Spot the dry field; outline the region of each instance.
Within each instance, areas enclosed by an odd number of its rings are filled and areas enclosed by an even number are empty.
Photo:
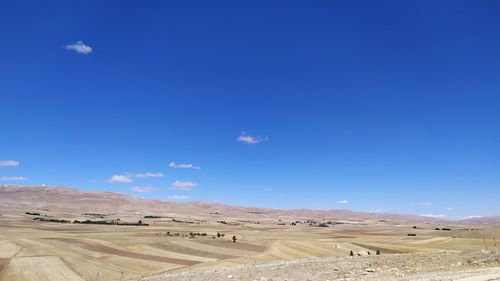
[[[136,222],[140,219],[146,226],[103,225],[48,222],[32,220],[36,217],[73,220],[98,219],[98,214],[86,215],[82,212],[66,211],[51,205],[32,207],[28,204],[7,204],[5,200],[0,211],[0,280],[48,280],[97,280],[120,280],[165,280],[208,280],[223,279],[250,280],[267,277],[252,273],[257,269],[278,264],[278,269],[273,269],[274,274],[287,275],[287,261],[293,265],[297,259],[316,259],[304,263],[316,265],[338,263],[337,271],[350,267],[345,263],[354,261],[367,267],[364,263],[380,261],[389,266],[403,260],[421,257],[425,260],[435,256],[444,256],[440,262],[444,264],[473,264],[479,260],[481,266],[498,266],[498,255],[486,254],[482,250],[495,251],[494,237],[500,237],[500,228],[486,225],[466,225],[441,221],[414,221],[404,222],[400,219],[353,218],[328,227],[311,226],[304,224],[291,225],[292,221],[310,219],[320,222],[333,221],[334,217],[322,218],[315,215],[305,218],[306,213],[270,217],[257,214],[250,215],[233,212],[228,216],[218,212],[207,211],[182,215],[182,210],[154,213],[162,218],[143,218],[149,213],[121,212],[104,215],[104,219],[111,220],[119,218],[123,221]],[[248,269],[246,275],[238,277],[233,268],[243,266]],[[184,272],[200,273],[199,278],[188,276]],[[303,274],[288,280],[303,280]],[[313,280],[322,280],[326,275],[319,275]],[[206,233],[206,236],[198,235],[191,236],[190,233]],[[40,215],[29,215],[24,212],[38,212]],[[307,266],[302,266],[302,271],[313,270]],[[209,275],[221,269],[217,276]],[[390,269],[379,265],[381,271]],[[231,240],[234,235],[238,239],[235,243]],[[462,255],[460,260],[450,259]],[[355,257],[348,257],[352,250]],[[451,230],[435,230],[444,227]],[[412,262],[401,266],[407,268]],[[216,237],[219,232],[225,237]],[[374,255],[380,250],[381,256]],[[490,257],[489,262],[481,262]],[[328,266],[326,274],[332,270]]]

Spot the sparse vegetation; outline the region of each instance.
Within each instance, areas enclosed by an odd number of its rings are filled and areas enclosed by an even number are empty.
[[[177,237],[182,235],[179,233],[172,233],[169,231],[167,232],[162,234],[162,232],[156,233],[157,236],[162,236],[160,235],[167,236],[172,236]],[[182,236],[184,236],[183,234]]]
[[[74,220],[73,223],[76,224],[98,224],[109,225],[113,225],[117,223],[115,223],[102,220],[95,221],[89,220],[82,221],[76,220]]]
[[[15,240],[39,236],[38,243],[19,243],[25,252],[40,253],[39,260],[51,255],[63,260],[69,249],[76,258],[63,261],[70,269],[81,267],[81,261],[85,260],[93,274],[83,274],[83,280],[95,280],[95,271],[110,272],[118,268],[125,268],[125,280],[139,280],[141,274],[148,275],[163,271],[170,262],[178,263],[199,263],[200,270],[207,265],[216,267],[226,259],[241,260],[247,269],[254,260],[244,255],[253,253],[258,257],[256,263],[277,261],[273,250],[286,252],[291,259],[302,258],[301,250],[307,248],[311,257],[322,259],[325,254],[330,256],[326,264],[333,265],[338,271],[328,267],[328,273],[323,280],[330,278],[339,272],[348,272],[349,269],[341,267],[342,263],[363,265],[361,273],[372,263],[369,267],[377,270],[361,277],[368,279],[386,265],[393,269],[396,265],[378,262],[393,259],[392,254],[401,254],[393,261],[412,267],[407,261],[423,249],[438,249],[453,236],[458,237],[445,246],[452,251],[474,251],[475,255],[470,266],[477,267],[477,261],[482,257],[492,256],[495,249],[493,235],[499,236],[497,227],[476,227],[472,232],[472,226],[454,223],[447,227],[444,222],[427,224],[420,221],[399,222],[396,226],[393,220],[384,223],[375,218],[361,218],[354,214],[336,217],[311,213],[291,213],[282,217],[282,209],[276,216],[271,212],[261,217],[256,215],[249,216],[238,209],[227,209],[230,217],[209,215],[206,209],[187,208],[188,212],[148,205],[149,201],[142,205],[142,210],[132,208],[111,209],[103,220],[101,212],[86,213],[74,211],[76,206],[81,210],[102,210],[102,197],[91,197],[84,200],[75,200],[70,207],[67,203],[51,206],[50,211],[44,211],[33,205],[24,208],[25,215],[16,208],[3,210],[7,215],[0,220],[7,223],[1,226],[6,229],[0,242],[0,252],[5,253],[3,244],[6,239],[12,241],[10,248],[16,251]],[[101,255],[114,253],[125,258],[103,260]],[[100,280],[120,280],[119,275],[110,276],[101,273]],[[335,232],[321,226],[337,227],[337,221],[345,223]],[[161,261],[141,264],[143,258]],[[260,276],[272,277],[269,269]],[[155,221],[154,228],[145,227],[147,223]],[[338,250],[332,247],[332,242],[341,244]],[[240,275],[232,273],[235,281]],[[304,276],[296,276],[298,280],[304,280]],[[93,224],[86,227],[78,224]],[[468,266],[464,258],[463,265]],[[207,278],[198,280],[214,280]],[[0,198],[5,195],[0,192]]]
[[[108,214],[94,213],[83,213],[83,215],[88,216],[92,216],[102,218],[103,218]]]
[[[90,224],[109,225],[113,225],[132,226],[149,226],[149,224],[144,224],[140,219],[139,222],[135,223],[121,222],[118,220],[112,221],[112,222],[101,220],[94,221],[92,220],[88,220],[82,221],[78,220],[74,220],[73,223],[76,224]]]
[[[203,237],[207,237],[208,235],[208,234],[204,232],[202,233],[198,233],[190,232],[189,235],[192,239],[193,238],[196,236]],[[214,235],[213,235],[214,237],[216,236]]]
[[[62,223],[71,223],[71,221],[62,219],[50,219],[38,217],[37,218],[33,218],[33,220],[49,222]]]
[[[189,221],[184,221],[180,220],[172,219],[172,222],[181,223],[195,224],[195,222]]]

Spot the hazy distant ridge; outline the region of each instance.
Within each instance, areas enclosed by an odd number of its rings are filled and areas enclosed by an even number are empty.
[[[326,218],[337,220],[362,221],[369,219],[377,219],[398,222],[398,221],[433,222],[439,221],[439,219],[410,215],[380,213],[358,212],[346,210],[322,210],[300,209],[285,210],[266,208],[243,207],[209,202],[175,202],[143,199],[127,195],[110,192],[86,192],[76,189],[63,187],[41,186],[0,185],[0,212],[8,212],[14,209],[26,210],[45,209],[71,214],[79,214],[87,212],[102,213],[156,215],[172,215],[206,217],[222,216],[220,218],[250,218],[271,219],[282,218],[286,219],[313,218],[317,219]],[[478,224],[500,224],[500,216],[469,219],[460,222]]]

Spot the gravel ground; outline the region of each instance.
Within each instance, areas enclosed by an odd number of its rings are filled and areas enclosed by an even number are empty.
[[[442,252],[430,253],[395,254],[389,255],[316,259],[281,261],[277,262],[227,267],[203,269],[187,272],[162,274],[141,279],[141,281],[160,281],[237,280],[277,281],[308,280],[437,280],[461,280],[465,281],[488,280],[500,280],[500,254],[477,252],[464,253],[460,252]]]

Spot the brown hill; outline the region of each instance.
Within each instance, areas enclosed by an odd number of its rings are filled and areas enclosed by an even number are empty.
[[[480,217],[461,220],[460,223],[467,224],[475,224],[494,225],[500,225],[500,216],[488,216],[486,217]]]
[[[230,218],[245,219],[285,219],[289,220],[300,219],[329,219],[339,221],[347,221],[357,223],[373,220],[381,220],[394,223],[407,222],[438,222],[438,219],[409,215],[388,214],[384,213],[355,212],[347,210],[322,210],[300,209],[285,210],[265,208],[243,207],[217,203],[201,202],[177,202],[143,199],[127,195],[109,192],[85,192],[77,189],[61,187],[35,186],[9,185],[0,185],[0,213],[23,212],[37,210],[46,210],[55,213],[79,215],[83,213],[93,213],[131,215],[153,215],[206,218],[219,216],[224,219]]]

